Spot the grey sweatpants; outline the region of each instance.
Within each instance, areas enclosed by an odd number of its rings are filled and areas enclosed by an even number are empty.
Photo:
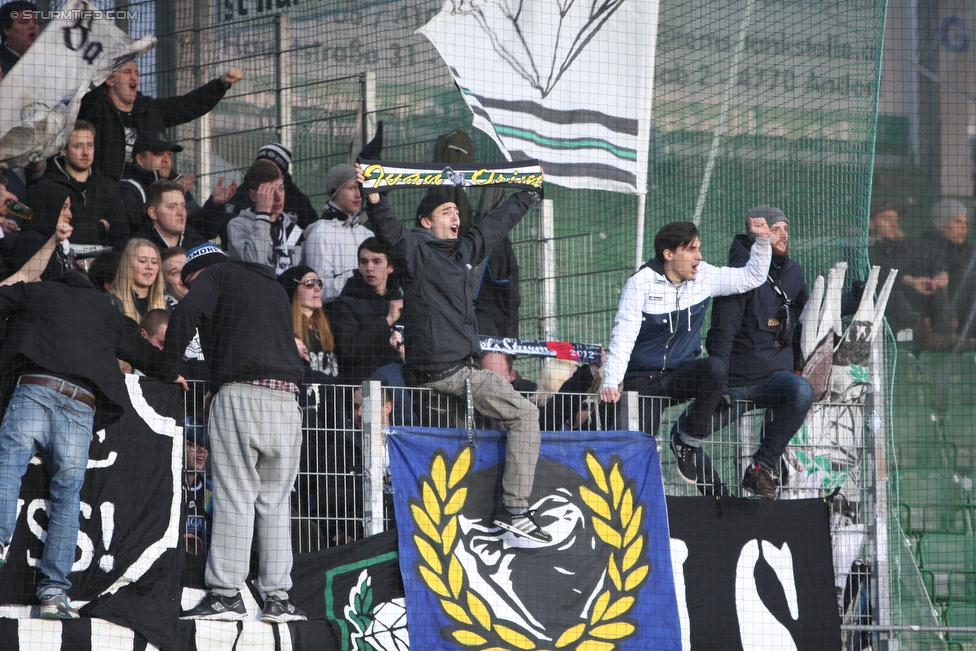
[[[237,383],[222,386],[212,404],[209,421],[213,483],[213,532],[205,576],[206,585],[216,593],[232,597],[245,582],[249,567],[252,537],[256,537],[259,565],[256,587],[262,594],[286,598],[292,583],[290,575],[293,561],[290,524],[290,496],[299,468],[301,444],[301,412],[294,394],[253,385]]]
[[[458,396],[465,396],[465,379],[471,379],[474,408],[480,413],[490,418],[501,421],[508,432],[505,467],[502,480],[503,504],[508,507],[524,509],[528,507],[534,480],[540,445],[539,413],[536,406],[516,391],[500,374],[486,370],[468,367],[463,367],[445,379],[423,384],[424,386],[443,393]]]

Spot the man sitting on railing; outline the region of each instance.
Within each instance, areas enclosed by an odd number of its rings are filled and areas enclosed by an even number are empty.
[[[440,193],[427,194],[416,212],[417,227],[409,231],[400,223],[387,200],[375,192],[368,194],[367,209],[372,226],[380,240],[389,243],[405,261],[403,324],[406,355],[404,372],[408,383],[452,395],[465,395],[465,380],[470,380],[475,408],[484,415],[501,421],[508,431],[505,468],[502,481],[503,505],[495,510],[494,525],[515,535],[546,543],[551,541],[551,536],[539,527],[528,507],[539,453],[540,439],[537,407],[515,391],[501,375],[481,368],[479,362],[481,350],[473,304],[475,281],[472,271],[517,224],[537,198],[533,192],[523,191],[511,196],[464,235],[459,237],[460,221],[456,205]],[[366,181],[357,163],[355,175],[360,186]]]
[[[768,411],[762,442],[743,478],[742,485],[759,497],[772,500],[777,498],[775,477],[778,473],[780,459],[790,440],[802,424],[813,402],[814,393],[809,381],[794,372],[797,364],[802,365],[802,355],[793,353],[799,343],[796,325],[809,295],[800,265],[789,257],[789,224],[784,212],[772,206],[759,206],[748,211],[745,219],[762,218],[768,224],[773,255],[765,283],[747,293],[715,299],[706,344],[709,356],[726,361],[728,369],[727,391],[734,401],[749,401]],[[750,258],[751,235],[734,236],[728,261],[732,267],[744,267]],[[745,409],[740,402],[736,402],[733,417]]]
[[[703,441],[711,432],[711,419],[725,387],[727,370],[722,360],[698,357],[702,349],[701,329],[711,297],[735,294],[751,290],[765,282],[770,260],[769,230],[764,219],[750,219],[747,226],[758,238],[752,247],[749,263],[742,269],[712,267],[703,261],[697,227],[691,222],[671,222],[658,231],[654,239],[655,257],[628,279],[620,299],[600,396],[603,401],[618,402],[621,388],[649,397],[665,396],[675,400],[694,400],[675,423],[671,436],[671,448],[677,459],[677,471],[684,482],[696,485],[703,494],[722,493],[721,482],[702,446]],[[654,400],[652,406],[643,410],[644,431],[656,436],[663,404]]]

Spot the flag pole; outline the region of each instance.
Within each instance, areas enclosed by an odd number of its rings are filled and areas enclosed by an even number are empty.
[[[638,203],[636,229],[636,250],[635,271],[643,265],[644,259],[643,251],[644,245],[644,239],[646,207],[646,202],[647,194],[645,192],[638,195]]]
[[[643,68],[640,72],[643,82],[639,87],[639,144],[637,152],[637,181],[638,199],[635,240],[635,270],[640,268],[644,261],[644,236],[646,220],[647,191],[648,187],[647,180],[651,130],[655,58],[660,4],[660,0],[642,4],[643,14],[640,23],[645,27],[641,40],[642,51],[640,60]]]

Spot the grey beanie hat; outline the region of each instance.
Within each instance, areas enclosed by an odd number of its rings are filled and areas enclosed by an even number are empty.
[[[330,201],[335,195],[339,189],[349,181],[356,178],[356,172],[354,166],[347,164],[340,164],[327,171],[325,178],[325,189]]]
[[[769,227],[781,221],[789,221],[782,210],[773,206],[765,205],[761,205],[751,209],[746,213],[745,222],[746,230],[749,231],[749,220],[756,218],[764,218]]]
[[[968,210],[964,204],[957,200],[953,199],[943,199],[933,206],[929,215],[931,225],[935,228],[942,228],[948,225],[951,220],[956,216],[964,214],[968,216]]]

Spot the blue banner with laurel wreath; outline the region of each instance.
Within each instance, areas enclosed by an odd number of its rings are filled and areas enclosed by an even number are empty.
[[[395,428],[388,438],[400,553],[400,565],[405,587],[409,636],[414,649],[455,651],[562,649],[582,651],[646,650],[681,651],[681,638],[671,562],[668,523],[660,466],[654,438],[640,432],[544,432],[531,503],[540,524],[553,538],[552,543],[542,544],[500,533],[490,522],[494,506],[499,500],[505,448],[504,432],[479,431],[472,446],[465,430],[455,429]]]

